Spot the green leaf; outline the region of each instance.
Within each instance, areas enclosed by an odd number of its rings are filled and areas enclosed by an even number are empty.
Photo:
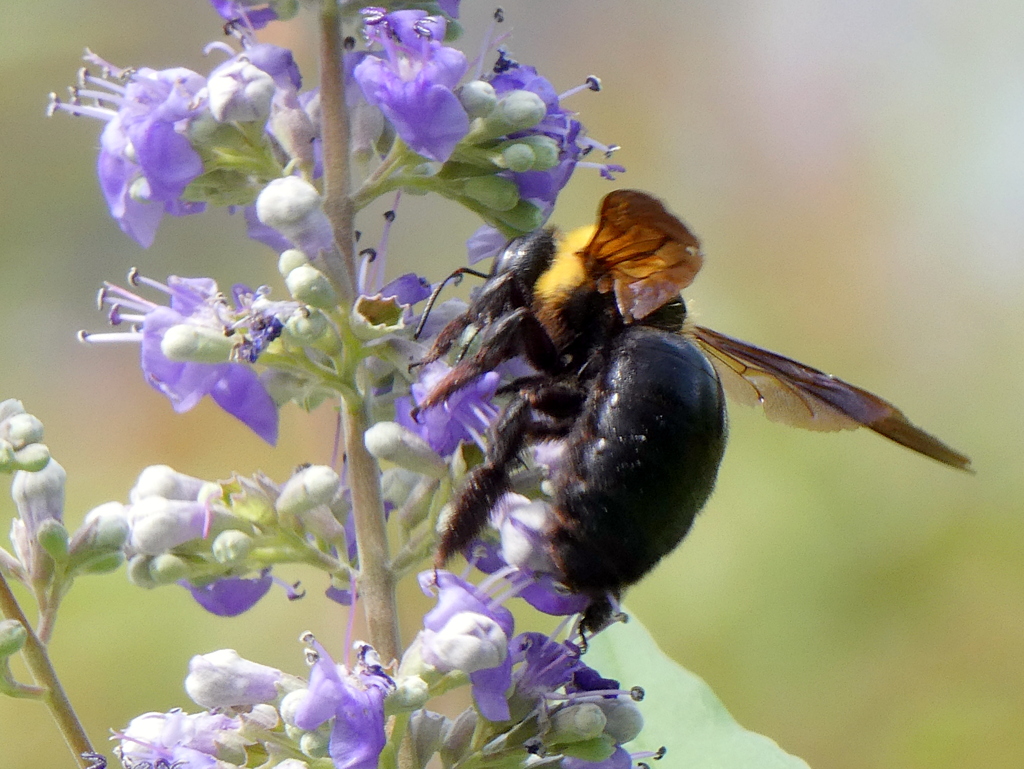
[[[646,695],[639,705],[645,721],[642,733],[625,747],[630,751],[667,749],[665,764],[690,769],[808,769],[806,762],[785,752],[771,739],[745,729],[737,723],[703,680],[676,663],[661,650],[643,625],[633,617],[628,623],[612,626],[592,640],[584,661],[603,676],[618,679],[623,687],[642,686]]]

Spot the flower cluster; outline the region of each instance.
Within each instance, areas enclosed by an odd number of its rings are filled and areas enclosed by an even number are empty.
[[[359,26],[334,74],[345,80],[345,104],[338,89],[305,88],[291,51],[257,41],[257,30],[298,13],[294,0],[210,0],[236,44],[210,43],[206,53],[225,58],[205,75],[186,69],[118,68],[92,53],[69,100],[51,99],[51,110],[103,120],[97,172],[111,214],[124,232],[145,248],[153,243],[163,215],[184,216],[215,206],[241,208],[250,236],[274,249],[286,299],[273,298],[268,286],[222,288],[209,276],[148,278],[133,269],[126,287],[107,283],[99,294],[113,331],[80,334],[83,342],[138,344],[143,378],[181,413],[208,397],[270,445],[277,441],[281,408],[288,402],[310,410],[332,403],[342,412],[344,448],[327,464],[302,465],[280,484],[260,473],[211,482],[161,465],[144,468],[126,499],[96,506],[73,536],[63,524],[65,473],[42,442],[42,425],[15,401],[0,402],[0,471],[15,472],[13,554],[0,549],[0,572],[32,586],[48,620],[74,576],[126,566],[129,581],[147,589],[177,584],[208,611],[224,618],[244,613],[279,585],[290,600],[307,595],[280,577],[294,563],[322,572],[324,596],[350,607],[369,600],[369,567],[383,568],[394,582],[413,575],[436,601],[407,649],[388,638],[350,644],[343,663],[305,634],[308,675],[300,677],[245,659],[229,648],[192,658],[184,688],[201,712],[146,713],[114,735],[125,767],[243,767],[374,769],[379,765],[421,767],[439,759],[444,766],[559,766],[565,769],[625,769],[636,758],[623,746],[639,734],[638,690],[625,690],[583,662],[578,616],[592,599],[566,591],[550,555],[551,509],[540,499],[548,459],[523,457],[522,490],[496,499],[488,531],[465,552],[480,581],[439,569],[420,571],[435,547],[454,492],[485,454],[516,362],[485,373],[440,403],[425,408],[427,396],[451,372],[452,359],[421,365],[439,331],[466,306],[458,300],[435,301],[442,286],[414,272],[387,280],[388,239],[402,193],[434,193],[476,212],[486,224],[470,241],[470,262],[543,225],[576,167],[591,165],[609,178],[622,167],[584,159],[614,149],[591,140],[567,101],[580,90],[599,90],[596,77],[562,94],[535,68],[514,62],[494,40],[500,12],[475,62],[454,46],[459,0],[334,8],[342,22]],[[347,110],[353,140],[347,150],[357,188],[340,202],[328,130],[339,105]],[[387,194],[394,196],[376,245],[353,254],[357,238],[338,221]],[[549,634],[518,627],[510,606],[521,599],[561,623]],[[432,700],[458,687],[469,687],[474,705],[454,718],[442,714]],[[0,660],[20,648],[19,627],[0,626]],[[388,541],[373,559],[364,553],[368,519]]]

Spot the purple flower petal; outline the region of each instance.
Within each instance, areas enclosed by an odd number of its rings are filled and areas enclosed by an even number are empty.
[[[278,412],[273,400],[260,380],[259,376],[251,369],[241,365],[228,363],[220,365],[221,375],[209,390],[209,394],[218,405],[248,426],[270,445],[276,445],[278,434]]]
[[[253,30],[263,29],[269,22],[279,19],[276,11],[271,7],[254,8],[238,0],[210,0],[212,7],[221,17],[231,22],[246,21]]]
[[[203,586],[196,586],[186,581],[178,583],[190,590],[194,599],[205,609],[214,615],[227,617],[240,615],[254,606],[271,588],[273,580],[269,573],[270,569],[265,569],[258,578],[231,577],[220,579]]]

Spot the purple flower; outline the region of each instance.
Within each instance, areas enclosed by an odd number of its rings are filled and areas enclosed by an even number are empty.
[[[484,627],[490,622],[505,636],[504,653],[500,662],[493,667],[474,670],[469,674],[474,700],[480,713],[489,721],[503,721],[511,717],[506,697],[511,682],[512,659],[507,652],[507,639],[511,638],[514,624],[511,613],[492,599],[485,591],[446,571],[434,570],[420,573],[419,578],[421,588],[428,594],[433,587],[437,589],[438,604],[424,616],[421,638],[424,660],[443,670],[447,667],[442,662],[453,645],[449,642],[441,649],[435,643],[440,639],[450,640],[454,630],[474,626],[466,621],[468,615],[475,615],[476,627]],[[496,635],[488,630],[478,648],[496,640]]]
[[[147,766],[179,766],[191,769],[215,769],[219,764],[217,756],[218,742],[226,732],[236,733],[241,725],[240,719],[209,713],[188,714],[178,709],[165,713],[147,713],[132,720],[123,732],[114,734],[121,743],[117,751],[124,765],[136,767]]]
[[[187,186],[203,172],[203,162],[186,135],[191,121],[206,109],[200,93],[206,84],[205,78],[186,68],[122,70],[89,53],[84,60],[102,68],[106,80],[86,73],[83,78],[83,87],[74,91],[74,99],[66,105],[51,97],[51,112],[58,109],[105,120],[107,124],[101,135],[97,169],[101,187],[111,213],[123,231],[145,248],[151,245],[163,214],[186,215],[203,211],[203,204],[184,201],[182,196]],[[81,97],[93,100],[91,104],[79,103]]]
[[[394,689],[395,683],[383,670],[372,647],[364,644],[359,648],[358,661],[351,673],[343,666],[335,664],[324,648],[317,641],[309,639],[318,656],[310,674],[308,693],[296,710],[293,723],[301,729],[314,730],[333,717],[329,750],[335,769],[376,769],[380,754],[386,742],[384,708],[384,698]]]
[[[579,660],[580,652],[579,648],[567,642],[557,642],[543,633],[528,632],[517,635],[512,641],[513,661],[516,665],[515,680],[517,694],[534,697],[555,691],[572,682],[574,674],[585,665]]]
[[[133,271],[129,279],[166,293],[170,299],[170,306],[159,305],[123,288],[108,284],[102,294],[103,302],[109,305],[111,324],[134,323],[139,330],[117,333],[81,335],[83,341],[131,341],[140,343],[142,370],[147,382],[168,398],[177,413],[187,412],[208,394],[223,409],[237,418],[272,445],[277,441],[278,409],[254,370],[238,360],[254,362],[262,350],[281,333],[283,322],[298,306],[293,303],[270,303],[259,293],[236,288],[236,307],[229,305],[212,279],[169,277],[166,285],[137,275]]]
[[[256,2],[250,3],[239,0],[210,0],[212,6],[219,15],[226,20],[256,30],[263,28],[271,21],[278,19],[278,14],[269,3],[262,3]]]
[[[471,561],[480,571],[489,574],[502,570],[507,581],[515,586],[515,594],[522,598],[537,610],[550,615],[567,616],[584,611],[592,600],[586,595],[569,592],[559,584],[556,576],[551,574],[525,571],[510,566],[503,557],[501,546],[480,540],[473,544]]]
[[[268,593],[274,581],[270,574],[270,568],[265,568],[257,578],[230,577],[222,578],[202,586],[198,586],[183,580],[182,585],[190,591],[194,599],[205,609],[214,615],[226,617],[238,616],[251,608]]]
[[[452,395],[443,403],[420,412],[416,419],[412,417],[413,399],[417,404],[422,402],[451,369],[440,360],[422,368],[419,381],[411,386],[412,398],[406,397],[396,398],[396,421],[425,440],[441,456],[450,456],[461,441],[472,440],[483,447],[483,436],[488,426],[497,414],[497,408],[491,403],[500,381],[500,375],[495,372],[488,372]]]
[[[442,12],[452,19],[457,19],[459,16],[459,7],[461,0],[438,0],[438,5]]]
[[[469,117],[454,92],[467,67],[466,57],[456,49],[442,45],[447,22],[441,17],[427,15],[425,11],[412,10],[389,13],[380,8],[368,8],[363,11],[365,18],[364,31],[371,45],[379,45],[384,51],[365,57],[352,72],[367,101],[381,110],[399,136],[412,150],[429,159],[444,162],[450,157],[456,144],[469,132]]]

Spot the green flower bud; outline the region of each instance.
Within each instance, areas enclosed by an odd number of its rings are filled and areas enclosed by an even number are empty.
[[[8,657],[16,653],[22,649],[27,639],[27,630],[19,621],[11,619],[0,621],[0,659]]]
[[[542,98],[533,92],[522,90],[514,90],[501,99],[489,117],[494,120],[503,122],[510,129],[504,132],[509,133],[526,130],[535,126],[546,116],[547,108]]]
[[[150,561],[152,560],[150,556],[140,554],[134,556],[129,559],[127,567],[127,576],[129,581],[136,586],[149,589],[156,587],[156,583],[153,578],[150,572]]]
[[[551,718],[551,727],[546,740],[555,744],[578,742],[591,739],[597,737],[603,733],[607,720],[602,710],[597,704],[587,702],[568,706],[555,712]]]
[[[516,172],[523,172],[531,170],[535,165],[537,158],[532,148],[526,143],[517,142],[511,144],[503,149],[502,154],[502,161],[509,170]]]
[[[474,80],[463,85],[459,91],[458,96],[461,104],[471,118],[485,117],[491,113],[497,103],[496,92],[491,84],[480,80]]]
[[[504,212],[513,210],[520,201],[518,187],[514,181],[503,177],[495,176],[481,176],[467,179],[463,186],[463,194],[492,210]]]
[[[300,302],[323,309],[330,309],[337,306],[337,296],[327,277],[320,272],[311,265],[307,264],[296,267],[286,276],[285,281],[288,289],[293,298]]]
[[[559,164],[559,148],[557,142],[549,136],[543,135],[531,135],[515,141],[517,145],[527,145],[532,151],[534,158],[533,170],[543,171],[553,168]]]
[[[644,721],[640,710],[632,700],[622,698],[607,699],[603,698],[595,702],[605,715],[607,722],[604,728],[605,734],[610,735],[619,745],[635,739],[642,729]]]
[[[69,543],[70,539],[68,531],[62,523],[55,519],[48,519],[41,522],[36,533],[36,537],[39,544],[54,561],[60,563],[67,560],[69,552]]]
[[[396,689],[387,697],[387,706],[390,713],[392,708],[398,711],[412,711],[421,708],[430,698],[429,686],[420,676],[409,676],[396,681]]]
[[[329,733],[323,733],[319,731],[313,732],[305,732],[299,740],[299,747],[303,754],[315,759],[328,757],[330,737]]]
[[[280,254],[278,262],[278,270],[282,277],[286,278],[289,273],[296,268],[303,265],[309,264],[309,259],[301,250],[295,249],[288,249]]]
[[[544,213],[535,205],[525,200],[520,200],[515,207],[507,211],[499,211],[495,210],[494,217],[497,222],[524,234],[535,231],[544,224]]]
[[[591,762],[602,762],[608,759],[615,751],[614,741],[606,734],[586,740],[563,744],[558,747],[559,752],[572,757]]]
[[[395,422],[379,422],[368,429],[364,436],[364,443],[368,451],[378,459],[385,460],[417,473],[440,479],[447,476],[448,470],[446,463],[421,437]]]
[[[232,529],[223,532],[216,537],[211,546],[212,554],[217,562],[226,565],[234,565],[244,560],[252,550],[253,544],[252,537],[241,531]]]
[[[161,351],[168,360],[180,362],[221,363],[228,362],[234,347],[234,340],[220,331],[192,324],[178,324],[167,329],[161,341]]]
[[[81,561],[76,567],[78,573],[97,575],[110,573],[117,570],[124,563],[125,559],[123,552],[119,551],[98,553]]]
[[[174,583],[187,577],[189,573],[189,566],[181,557],[168,553],[164,553],[154,557],[149,565],[150,577],[155,585],[165,585]]]
[[[338,492],[340,481],[338,474],[329,466],[315,465],[297,472],[286,482],[274,506],[280,514],[299,516],[317,506],[329,504]]]
[[[283,336],[286,343],[292,343],[299,346],[313,346],[330,354],[339,351],[341,343],[339,338],[332,325],[321,311],[313,308],[306,308],[306,312],[301,310],[293,313],[285,323]]]
[[[51,457],[49,449],[45,444],[39,443],[32,443],[19,450],[14,452],[12,464],[18,469],[30,472],[36,472],[43,469],[50,461]]]

